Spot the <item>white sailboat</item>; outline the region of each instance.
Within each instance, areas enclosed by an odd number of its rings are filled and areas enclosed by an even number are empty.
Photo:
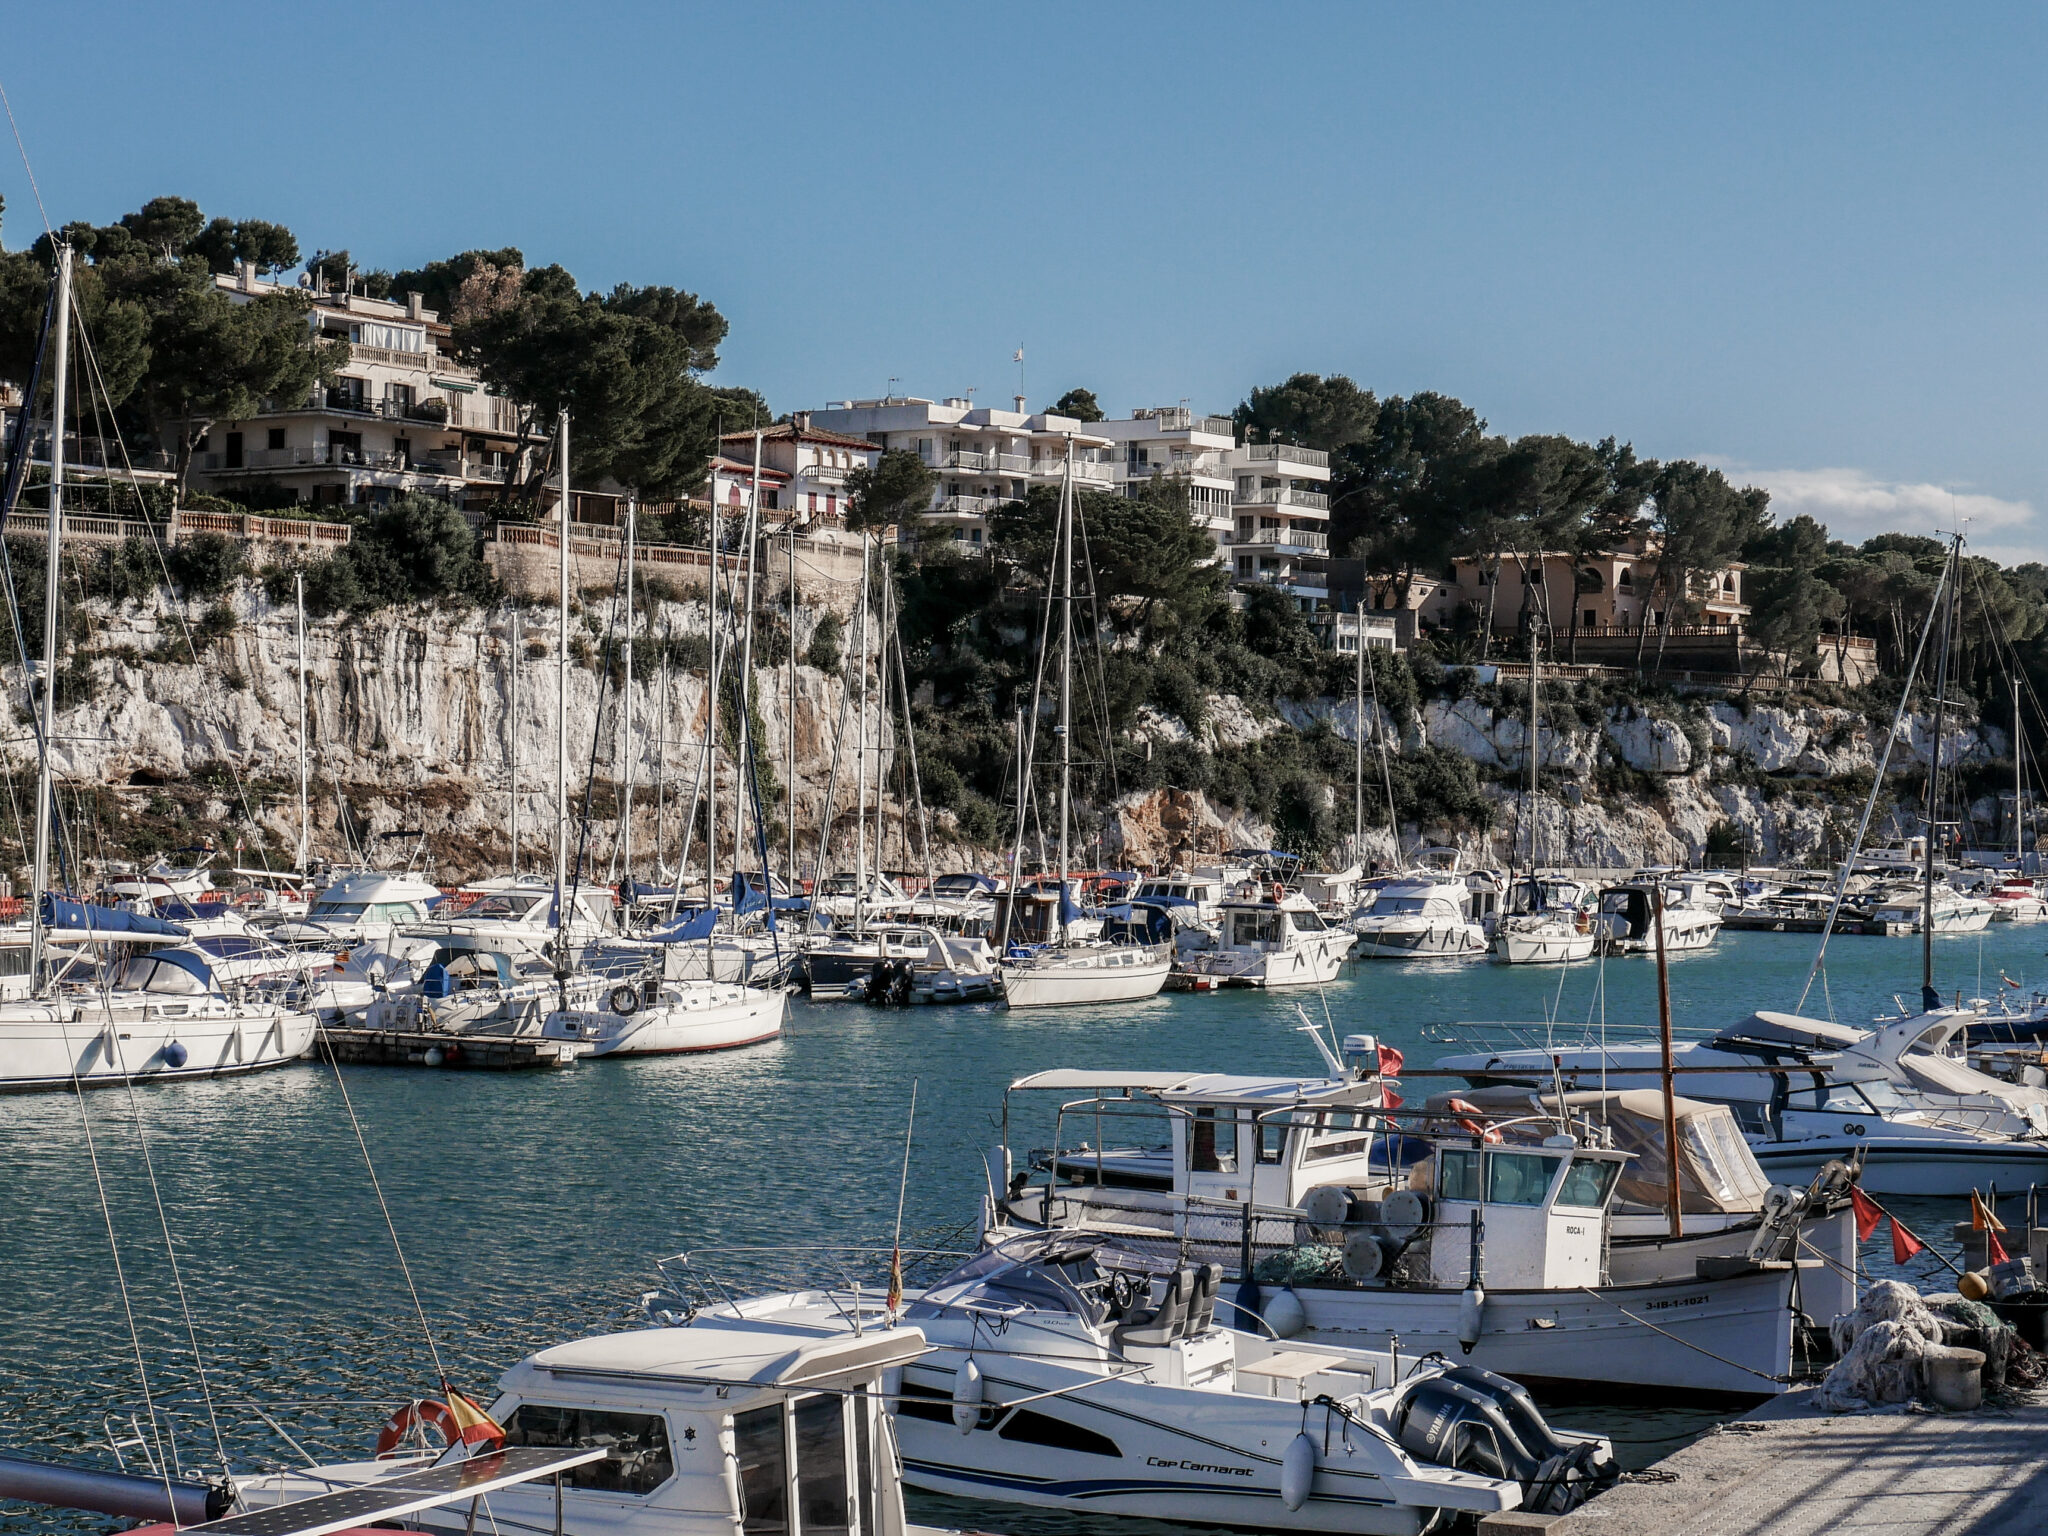
[[[1582,912],[1554,906],[1546,899],[1555,887],[1538,881],[1537,827],[1535,817],[1541,758],[1540,674],[1541,622],[1531,629],[1529,711],[1526,738],[1526,785],[1522,818],[1527,840],[1527,876],[1510,894],[1526,893],[1525,909],[1515,913],[1503,911],[1496,924],[1489,948],[1490,959],[1507,964],[1571,963],[1591,957],[1598,941],[1591,923]]]
[[[35,691],[39,764],[29,920],[29,997],[0,1005],[0,1091],[117,1084],[141,1080],[238,1075],[296,1060],[310,1048],[316,1024],[312,1015],[286,1003],[282,988],[224,992],[206,955],[179,943],[186,930],[152,917],[63,901],[49,888],[54,796],[53,751],[61,595],[59,579],[63,519],[65,406],[68,397],[73,251],[59,245],[53,323],[54,381],[41,684]],[[69,957],[53,954],[52,935],[59,928],[67,944],[163,946],[125,961],[105,983],[76,984],[60,976]],[[23,412],[34,408],[32,384]]]
[[[1018,818],[1009,889],[1003,897],[1001,974],[1007,1008],[1085,1005],[1138,1000],[1156,996],[1164,986],[1174,959],[1172,944],[1124,944],[1076,937],[1072,925],[1078,914],[1069,889],[1069,845],[1072,760],[1073,543],[1076,508],[1070,442],[1058,513],[1055,578],[1060,629],[1057,643],[1060,657],[1058,736],[1059,760],[1057,880],[1054,899],[1046,910],[1042,941],[1012,946],[1011,934],[1024,902],[1019,879],[1023,838],[1031,796],[1030,779],[1031,754],[1028,742],[1019,786]],[[1038,680],[1042,686],[1051,637],[1051,603],[1041,637]],[[1036,741],[1035,710],[1028,741]]]

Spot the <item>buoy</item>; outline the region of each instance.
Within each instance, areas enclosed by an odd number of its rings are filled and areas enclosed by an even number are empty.
[[[984,1386],[981,1371],[971,1355],[957,1371],[953,1395],[952,1418],[956,1427],[964,1434],[975,1428],[980,1416],[984,1394]]]
[[[1282,1458],[1280,1488],[1282,1501],[1289,1511],[1297,1511],[1306,1503],[1311,1491],[1316,1468],[1316,1447],[1314,1439],[1305,1431],[1298,1434],[1289,1445]]]
[[[1266,1303],[1265,1320],[1275,1337],[1290,1338],[1299,1333],[1306,1325],[1305,1309],[1291,1287],[1283,1287]]]
[[[444,1055],[440,1047],[430,1047],[425,1054],[425,1064],[431,1067],[437,1067],[443,1064]]]
[[[1476,1280],[1461,1293],[1459,1315],[1458,1336],[1462,1351],[1469,1355],[1481,1336],[1486,1295],[1483,1285]]]
[[[179,1042],[174,1040],[164,1046],[161,1053],[163,1061],[172,1069],[182,1068],[188,1060],[188,1050]]]

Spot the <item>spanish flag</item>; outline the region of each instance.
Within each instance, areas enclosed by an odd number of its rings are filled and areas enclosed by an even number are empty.
[[[507,1437],[507,1431],[477,1403],[455,1389],[444,1379],[442,1384],[445,1403],[457,1428],[457,1436],[451,1448],[461,1447],[465,1457],[487,1454],[503,1448]]]

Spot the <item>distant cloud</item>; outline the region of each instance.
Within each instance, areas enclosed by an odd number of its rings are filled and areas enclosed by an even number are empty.
[[[1970,519],[1965,529],[1972,551],[2009,564],[2048,557],[2048,540],[2039,536],[2036,510],[2029,502],[1949,489],[1934,484],[1885,481],[1859,470],[1844,468],[1805,470],[1740,470],[1724,466],[1731,480],[1770,489],[1772,514],[1781,522],[1805,513],[1827,526],[1831,537],[1853,543],[1890,531],[1941,537],[1953,529],[1958,518]]]

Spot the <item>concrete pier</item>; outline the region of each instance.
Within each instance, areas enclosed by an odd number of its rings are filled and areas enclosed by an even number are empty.
[[[1487,1536],[1540,1532],[1547,1536],[1933,1536],[2037,1536],[2048,1529],[2048,1400],[1963,1414],[1917,1413],[1824,1414],[1810,1407],[1811,1389],[1788,1394],[1687,1446],[1643,1474],[1649,1481],[1624,1483],[1566,1516],[1514,1514],[1488,1517],[1479,1528]]]

